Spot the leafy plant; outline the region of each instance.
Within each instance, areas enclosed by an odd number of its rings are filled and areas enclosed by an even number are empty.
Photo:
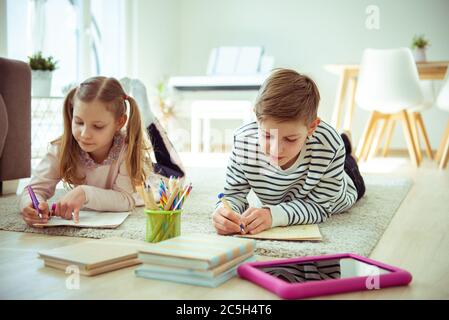
[[[159,81],[156,86],[156,89],[159,97],[162,97],[164,95],[165,91],[165,85],[163,81]]]
[[[430,44],[430,42],[423,36],[425,35],[416,35],[413,37],[412,44],[412,49],[417,49],[415,48],[423,49],[427,48]]]
[[[37,53],[33,55],[28,57],[29,59],[29,64],[32,70],[53,71],[57,68],[57,63],[52,56],[47,57],[43,57],[42,52],[37,52]]]
[[[163,117],[169,118],[170,117],[174,116],[174,114],[173,110],[174,106],[172,101],[169,96],[168,89],[166,82],[161,80],[157,83],[155,88],[156,90],[157,97],[160,110],[162,113]]]

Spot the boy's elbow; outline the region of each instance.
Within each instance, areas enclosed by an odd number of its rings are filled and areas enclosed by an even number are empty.
[[[327,220],[330,216],[331,215],[327,212],[323,210],[319,216],[318,219],[317,223],[319,224],[320,223],[326,222]]]

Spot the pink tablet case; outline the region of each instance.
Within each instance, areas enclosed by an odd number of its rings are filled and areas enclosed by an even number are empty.
[[[311,256],[295,258],[256,262],[246,263],[240,266],[237,270],[239,276],[255,283],[273,292],[282,298],[287,299],[296,299],[340,293],[356,291],[370,290],[366,284],[367,276],[339,279],[313,281],[301,283],[289,283],[268,274],[257,268],[264,267],[277,266],[282,264],[286,264],[335,259],[350,258],[355,259],[391,272],[391,273],[379,275],[379,289],[394,286],[406,285],[411,282],[412,276],[409,272],[377,261],[350,253],[344,254],[339,254],[316,256]]]

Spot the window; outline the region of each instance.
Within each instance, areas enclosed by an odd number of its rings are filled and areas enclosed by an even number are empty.
[[[124,57],[125,47],[124,43],[125,21],[125,0],[7,0],[7,42],[8,57],[26,61],[28,56],[38,51],[42,51],[46,55],[52,55],[58,62],[58,69],[53,73],[52,95],[59,96],[63,94],[62,89],[69,84],[78,82],[90,76],[102,74],[101,75],[120,77],[124,74]]]

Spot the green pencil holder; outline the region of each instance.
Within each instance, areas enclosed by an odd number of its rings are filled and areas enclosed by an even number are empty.
[[[146,222],[146,241],[149,242],[154,243],[158,242],[175,237],[180,236],[181,232],[181,216],[182,210],[169,211],[157,210],[152,210],[144,209],[147,217]]]

